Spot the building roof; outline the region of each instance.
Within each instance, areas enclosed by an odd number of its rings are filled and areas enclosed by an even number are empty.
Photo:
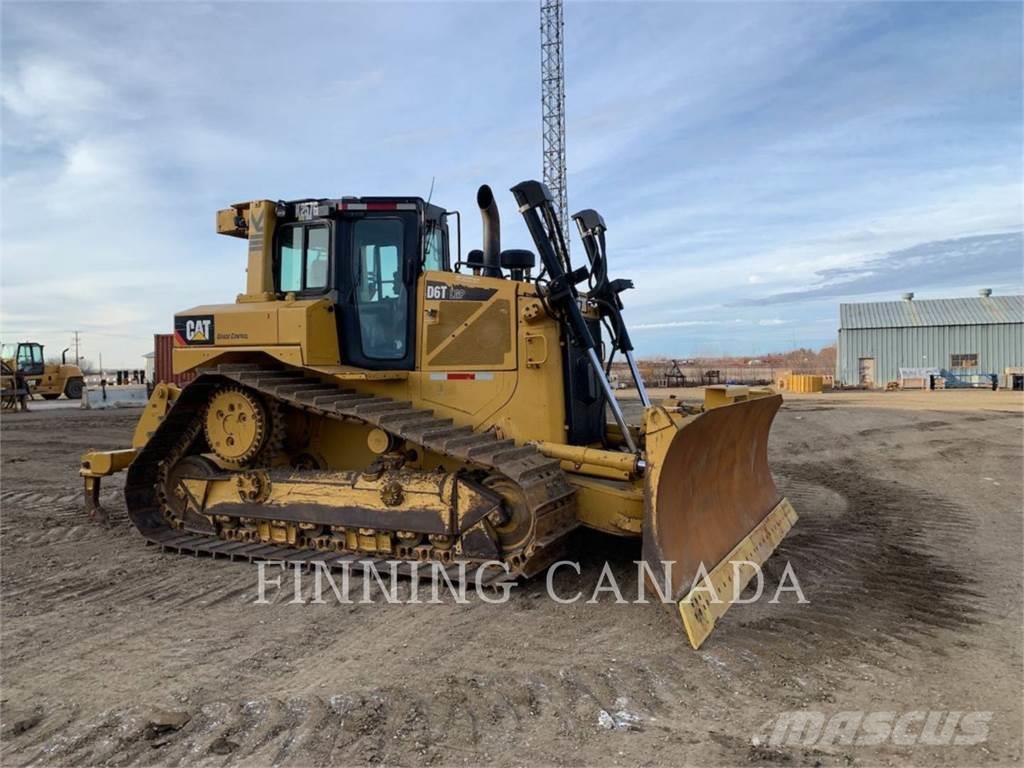
[[[1024,296],[1004,296],[925,300],[903,300],[899,301],[840,304],[840,328],[845,329],[969,325],[1024,323]]]

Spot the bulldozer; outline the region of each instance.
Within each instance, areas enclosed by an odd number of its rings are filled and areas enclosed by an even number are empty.
[[[66,362],[69,349],[63,349],[60,363],[49,363],[45,362],[43,345],[36,342],[20,342],[0,345],[0,358],[3,362],[5,376],[17,376],[23,379],[30,395],[38,395],[47,400],[56,400],[63,394],[69,399],[80,399],[84,388],[84,379],[82,369],[76,364]]]
[[[633,282],[609,277],[605,220],[591,208],[573,215],[588,263],[574,267],[550,192],[541,181],[524,181],[510,189],[537,251],[501,248],[500,216],[491,187],[481,185],[476,200],[482,220],[482,246],[461,257],[461,215],[417,197],[352,197],[242,202],[216,213],[216,232],[247,241],[246,289],[231,303],[193,307],[174,315],[174,370],[198,374],[184,388],[158,383],[138,423],[129,449],[86,452],[81,461],[86,505],[92,518],[106,519],[100,500],[101,478],[124,470],[127,514],[148,542],[178,552],[302,564],[388,561],[413,568],[425,563],[451,574],[464,564],[499,563],[511,578],[532,578],[565,554],[580,526],[641,541],[645,578],[681,620],[693,648],[699,647],[732,601],[709,598],[743,586],[754,574],[730,568],[733,561],[763,564],[796,521],[796,512],[775,486],[767,461],[768,433],[782,398],[767,388],[707,387],[703,405],[652,401],[639,374],[623,312],[622,295]],[[608,373],[615,354],[624,355],[640,399],[630,420],[611,389]]]

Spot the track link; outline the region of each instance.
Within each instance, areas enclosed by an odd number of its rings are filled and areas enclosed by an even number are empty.
[[[165,418],[129,468],[125,492],[130,519],[151,543],[182,553],[219,555],[237,559],[281,560],[298,563],[321,561],[333,566],[372,561],[374,557],[361,553],[340,553],[290,547],[277,544],[228,541],[215,535],[181,531],[170,526],[163,515],[162,482],[168,469],[200,438],[203,409],[214,391],[221,386],[235,384],[254,390],[274,402],[332,419],[361,421],[428,451],[507,478],[518,487],[535,522],[533,540],[506,561],[512,574],[529,574],[545,566],[553,546],[576,526],[575,494],[557,460],[543,456],[532,446],[518,445],[491,432],[474,432],[471,427],[455,425],[452,419],[439,417],[429,410],[413,408],[411,403],[361,392],[305,375],[302,371],[249,364],[229,364],[201,370],[199,376],[184,389]],[[458,570],[458,560],[447,570]]]

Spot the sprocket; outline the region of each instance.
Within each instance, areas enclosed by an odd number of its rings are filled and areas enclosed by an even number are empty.
[[[261,398],[256,394],[240,387],[230,386],[218,390],[209,401],[204,418],[204,434],[210,447],[220,459],[241,467],[261,453],[273,428],[268,410]]]

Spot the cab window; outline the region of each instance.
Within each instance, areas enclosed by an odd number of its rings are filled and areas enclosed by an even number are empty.
[[[326,289],[328,278],[329,232],[327,227],[306,228],[307,240],[305,254],[305,281],[304,288],[309,289]]]
[[[38,374],[42,373],[44,368],[43,351],[42,346],[37,344],[24,344],[19,346],[16,367],[28,374]]]
[[[280,292],[297,292],[302,290],[302,267],[303,233],[304,227],[288,227],[281,230],[279,236],[279,275],[278,288]]]
[[[406,288],[403,282],[404,223],[399,219],[369,218],[356,221],[353,230],[355,256],[353,263],[361,343],[365,357],[384,360],[399,360],[406,356],[408,305]]]
[[[443,232],[441,228],[437,226],[433,226],[428,230],[425,238],[424,253],[424,271],[440,271],[445,269],[444,263],[444,247]]]
[[[321,292],[328,287],[329,273],[329,228],[325,225],[304,226],[300,225],[290,225],[279,228],[277,244],[277,284],[279,292]]]

